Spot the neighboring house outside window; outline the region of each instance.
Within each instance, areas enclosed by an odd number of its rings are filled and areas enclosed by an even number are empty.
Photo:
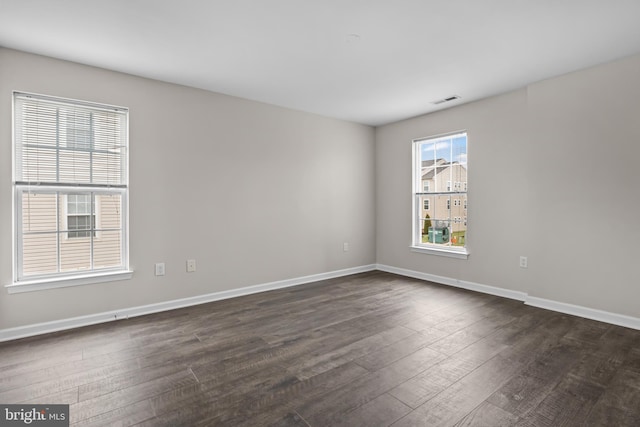
[[[467,169],[468,165],[467,152],[467,133],[458,133],[444,136],[414,140],[414,164],[413,169],[414,189],[418,189],[414,194],[413,231],[414,229],[412,248],[427,251],[432,250],[443,251],[466,256],[467,210]],[[429,221],[425,221],[426,213],[425,206],[429,207]]]
[[[9,290],[19,291],[19,285],[54,281],[59,284],[68,279],[94,277],[103,278],[129,275],[127,226],[128,198],[128,110],[124,108],[15,92],[14,97],[14,130],[15,250],[14,283]]]
[[[79,238],[92,236],[95,237],[95,229],[96,225],[95,216],[95,204],[91,195],[83,194],[67,194],[67,226],[69,238]]]

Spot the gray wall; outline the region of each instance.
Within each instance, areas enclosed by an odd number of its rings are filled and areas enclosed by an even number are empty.
[[[0,286],[11,283],[12,236],[11,169],[11,91],[17,90],[126,106],[130,108],[130,262],[135,273],[132,280],[17,294],[0,293],[0,329],[114,310],[371,264],[375,262],[375,161],[374,130],[369,127],[231,97],[0,48]],[[154,262],[166,262],[167,275],[154,277]],[[185,260],[197,259],[198,272],[186,274]],[[351,250],[343,252],[342,243],[348,240]]]
[[[534,296],[640,318],[640,293],[635,265],[640,229],[637,219],[640,206],[638,164],[640,156],[640,55],[534,84],[520,90],[376,129],[221,95],[0,48],[0,286],[11,282],[11,90],[19,90],[126,106],[130,108],[131,172],[130,215],[132,280],[18,294],[0,293],[0,329],[137,306],[376,263],[523,292]],[[460,260],[411,252],[411,139],[466,129],[469,134],[469,260]],[[153,277],[153,263],[166,262],[167,276]],[[186,274],[185,259],[196,258],[199,271]],[[529,256],[529,269],[518,268],[519,255]],[[342,242],[350,241],[350,252],[342,252]]]
[[[640,238],[639,214],[640,206],[638,165],[640,156],[640,55],[533,84],[518,91],[377,128],[377,263],[526,293],[533,296],[640,318],[640,289],[636,263]],[[410,252],[411,232],[411,139],[465,129],[469,132],[469,179],[468,246],[471,254],[468,261]],[[520,255],[528,256],[529,268],[521,269],[518,265]]]

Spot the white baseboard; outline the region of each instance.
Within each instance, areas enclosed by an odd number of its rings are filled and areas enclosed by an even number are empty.
[[[521,301],[525,301],[527,294],[523,292],[516,291],[485,285],[475,283],[446,277],[399,268],[378,264],[377,267],[378,270],[437,283],[493,295]]]
[[[377,269],[383,271],[451,286],[522,301],[528,305],[585,318],[624,327],[640,330],[640,318],[633,317],[586,307],[569,304],[541,298],[529,296],[527,293],[489,286],[426,273],[419,272],[385,265],[377,264]]]
[[[221,300],[300,285],[307,283],[330,279],[375,270],[376,266],[372,264],[363,266],[278,281],[197,296],[141,306],[128,308],[95,314],[42,323],[0,330],[0,342],[80,327],[165,311]]]
[[[640,318],[633,317],[615,313],[569,304],[541,298],[528,296],[524,304],[536,307],[572,315],[624,327],[640,330]]]
[[[370,271],[377,270],[451,286],[521,301],[528,305],[638,330],[640,330],[640,319],[633,317],[599,310],[530,296],[526,293],[416,271],[379,264],[372,264],[363,266],[278,281],[181,299],[83,316],[36,324],[0,330],[0,342],[54,332],[165,311],[221,300],[273,290]]]

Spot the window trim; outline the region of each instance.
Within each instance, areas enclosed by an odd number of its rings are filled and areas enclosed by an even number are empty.
[[[420,142],[442,138],[452,137],[456,135],[463,134],[467,135],[467,142],[469,134],[466,130],[458,131],[419,138],[412,140],[412,172],[411,176],[412,182],[411,186],[412,196],[412,205],[411,238],[410,251],[413,252],[467,260],[470,253],[466,243],[469,239],[465,236],[465,246],[441,246],[433,244],[423,243],[417,244],[420,230],[418,224],[421,219],[421,205],[418,201],[416,195],[421,189],[419,181],[416,177],[418,176],[417,168],[421,157],[419,152]],[[464,192],[457,192],[450,188],[453,196],[457,193],[463,193],[468,197],[468,191]],[[465,167],[468,175],[468,164]],[[467,146],[467,158],[468,156],[468,144]],[[467,177],[465,184],[469,181]]]
[[[4,286],[9,294],[28,292],[67,287],[86,285],[115,281],[127,280],[133,277],[133,270],[119,270],[117,271],[102,271],[99,273],[78,275],[66,277],[55,277],[32,280],[25,280]]]
[[[466,250],[454,249],[460,247],[442,247],[444,248],[428,247],[411,245],[410,250],[411,252],[427,254],[447,257],[461,259],[468,259],[470,253]]]
[[[129,263],[129,203],[128,199],[129,187],[129,109],[125,107],[19,91],[12,91],[12,196],[13,201],[12,216],[13,231],[12,258],[12,283],[5,285],[8,293],[17,293],[35,291],[58,288],[132,279],[133,273]],[[48,102],[107,111],[116,111],[125,114],[123,133],[126,135],[126,154],[123,160],[123,169],[126,177],[123,186],[97,186],[93,184],[85,185],[71,185],[64,183],[53,183],[45,188],[38,188],[38,192],[72,192],[76,190],[80,192],[92,191],[95,195],[99,194],[113,194],[117,193],[121,195],[121,236],[122,264],[112,268],[104,268],[91,271],[81,270],[61,273],[43,274],[26,277],[21,273],[23,268],[21,253],[22,247],[21,241],[22,231],[21,222],[17,216],[22,203],[19,199],[25,191],[22,184],[16,179],[18,175],[16,153],[17,149],[16,132],[16,101],[18,97],[31,97]],[[67,200],[66,196],[62,205],[66,222]],[[95,207],[94,215],[97,227],[100,214]],[[65,239],[69,239],[67,233],[62,233]]]

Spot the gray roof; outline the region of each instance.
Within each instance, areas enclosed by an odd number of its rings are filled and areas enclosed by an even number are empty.
[[[449,168],[448,167],[457,165],[466,170],[465,166],[464,166],[457,162],[447,162],[442,159],[437,159],[434,167],[434,160],[427,160],[422,162],[422,172],[421,179],[426,180],[433,179],[437,169],[439,173]]]

